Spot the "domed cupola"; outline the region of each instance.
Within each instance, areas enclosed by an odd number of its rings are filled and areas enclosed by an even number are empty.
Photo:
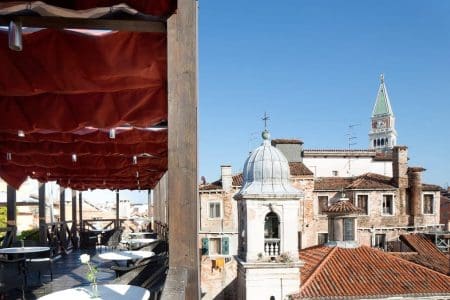
[[[288,162],[284,155],[277,149],[271,145],[270,138],[270,134],[266,129],[262,133],[263,143],[250,154],[244,165],[243,173],[244,181],[241,189],[236,196],[239,197],[250,195],[287,195],[298,195],[300,192],[291,185],[289,179],[290,175],[290,171]]]

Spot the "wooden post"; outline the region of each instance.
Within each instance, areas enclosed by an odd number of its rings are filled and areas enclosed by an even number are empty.
[[[47,243],[47,236],[46,215],[46,210],[45,203],[46,205],[45,192],[45,183],[38,182],[38,186],[39,192],[38,191],[39,207],[39,240],[41,245],[46,245]]]
[[[65,222],[66,220],[65,209],[65,188],[61,187],[60,188],[60,222]]]
[[[76,236],[77,228],[77,223],[76,206],[77,208],[76,201],[77,197],[76,196],[76,190],[71,189],[72,197],[72,226],[71,230],[72,232],[72,236]]]
[[[119,229],[120,225],[119,220],[119,215],[120,203],[119,190],[116,190],[116,219],[115,228],[118,229]]]
[[[12,186],[8,185],[7,186],[7,226],[16,226],[17,213],[16,212],[16,191]]]
[[[79,219],[80,229],[80,233],[84,231],[83,221],[82,206],[83,208],[82,199],[82,193],[80,190],[79,195]]]
[[[66,211],[65,202],[65,188],[61,187],[59,187],[60,191],[60,220],[58,221],[62,222],[57,226],[61,241],[63,247],[66,248],[66,244],[67,238],[66,234],[67,234],[66,229],[67,225],[66,222],[66,218],[65,209]]]
[[[187,270],[186,299],[199,299],[200,292],[199,283],[199,254],[197,237],[198,223],[198,212],[197,161],[197,0],[178,0],[177,11],[167,20],[168,44],[168,191],[169,257],[169,268],[173,270]],[[170,294],[171,287],[169,285],[166,296]]]

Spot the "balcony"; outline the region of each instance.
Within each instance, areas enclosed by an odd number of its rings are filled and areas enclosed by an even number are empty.
[[[272,238],[268,238],[270,239],[265,239],[264,244],[264,252],[265,256],[276,256],[280,255],[280,239]]]

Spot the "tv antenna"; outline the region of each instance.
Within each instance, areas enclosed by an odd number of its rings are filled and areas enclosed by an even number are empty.
[[[349,124],[348,127],[347,135],[348,141],[348,151],[350,152],[353,146],[355,146],[357,143],[357,138],[354,133],[354,129],[355,127],[361,125],[358,123],[354,124]],[[348,158],[348,168],[347,172],[348,176],[351,176],[352,175],[351,170],[351,153],[349,153]]]

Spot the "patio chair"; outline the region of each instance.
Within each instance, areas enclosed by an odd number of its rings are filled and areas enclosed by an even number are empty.
[[[124,284],[140,286],[146,288],[150,287],[163,276],[165,275],[167,268],[167,264],[168,260],[166,255],[161,255],[146,263],[142,265],[136,266],[121,276],[112,281],[113,284]]]
[[[14,259],[10,260],[4,258],[0,258],[0,295],[3,296],[9,291],[17,288],[21,290],[22,294],[22,299],[25,299],[24,294],[24,290],[27,285],[25,261],[25,258]]]
[[[106,242],[105,246],[108,248],[115,249],[120,245],[122,230],[118,229],[119,230],[115,230],[114,232]]]
[[[36,253],[34,253],[30,256],[29,254],[26,263],[28,271],[28,275],[34,272],[37,272],[39,277],[39,282],[42,283],[42,273],[47,272],[49,272],[51,281],[53,281],[53,268],[52,270],[53,261],[51,253],[51,248],[50,250]]]
[[[141,269],[146,266],[151,265],[155,265],[163,263],[168,258],[164,255],[156,255],[154,256],[137,260],[135,264],[131,266],[111,266],[111,269],[115,271],[116,275],[116,278],[121,276],[131,271]]]

